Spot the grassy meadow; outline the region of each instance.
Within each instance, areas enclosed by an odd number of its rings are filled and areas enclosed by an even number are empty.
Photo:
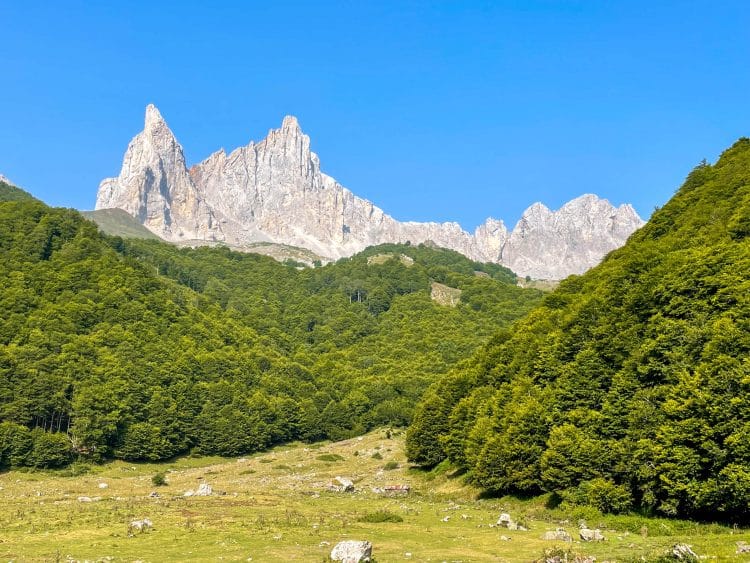
[[[483,498],[460,477],[445,471],[426,472],[409,468],[404,457],[402,434],[378,430],[362,437],[341,442],[310,445],[296,444],[240,459],[208,458],[184,458],[161,464],[132,464],[119,461],[91,467],[76,466],[59,472],[7,472],[0,475],[0,558],[6,561],[325,561],[335,543],[347,539],[366,539],[374,543],[373,555],[378,562],[405,561],[535,561],[548,549],[562,548],[576,554],[595,556],[598,562],[653,560],[675,543],[686,542],[706,561],[750,561],[750,555],[736,555],[736,541],[750,542],[750,532],[725,526],[629,516],[603,516],[589,508],[545,508],[546,497],[528,500],[509,498]],[[578,542],[577,525],[584,518],[590,527],[601,527],[607,541],[595,544]],[[354,493],[328,492],[327,485],[336,475],[353,479],[356,489]],[[410,484],[410,495],[386,497],[371,490],[389,484]],[[576,539],[571,545],[542,539],[545,531],[563,527]],[[501,512],[508,512],[529,531],[512,531],[494,526]],[[213,486],[212,496],[183,497],[185,491],[197,489],[202,482]],[[145,518],[153,521],[153,530],[133,533],[128,523]],[[155,487],[151,478],[163,471],[168,484]],[[148,496],[157,490],[159,498]]]

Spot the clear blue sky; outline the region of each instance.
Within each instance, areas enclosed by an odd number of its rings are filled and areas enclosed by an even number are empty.
[[[99,180],[118,174],[126,144],[141,129],[145,104],[156,103],[184,147],[189,164],[199,161],[221,146],[230,149],[261,138],[287,114],[297,115],[327,173],[401,220],[456,220],[470,230],[491,214],[513,225],[527,205],[539,200],[554,208],[583,193],[594,192],[617,204],[631,201],[644,218],[669,199],[691,168],[704,158],[712,161],[738,137],[750,135],[750,1],[570,1],[418,2],[382,0],[378,2],[225,2],[220,6],[190,2],[79,2],[41,3],[0,1],[1,40],[0,51],[0,171],[48,203],[85,209],[93,207]]]

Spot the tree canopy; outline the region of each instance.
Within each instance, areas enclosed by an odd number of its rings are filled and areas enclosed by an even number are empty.
[[[51,208],[4,185],[0,189],[0,466],[59,467],[76,458],[99,459],[158,460],[189,452],[240,456],[285,441],[349,437],[379,425],[407,425],[425,388],[488,339],[493,332],[521,316],[540,300],[541,292],[517,288],[510,272],[497,266],[479,264],[445,250],[405,245],[383,247],[319,268],[301,270],[263,256],[216,248],[180,249],[163,242],[106,236],[74,210]],[[463,290],[466,299],[454,307],[441,306],[430,299],[430,285],[435,279]]]
[[[474,482],[491,491],[529,493],[553,491],[569,502],[591,504],[615,513],[633,507],[669,515],[749,519],[750,507],[750,237],[750,140],[742,139],[724,153],[715,165],[703,163],[693,170],[681,188],[624,247],[611,253],[600,265],[585,274],[568,278],[524,319],[497,335],[466,364],[452,371],[428,389],[417,410],[406,442],[411,460],[428,466],[446,459],[467,470]]]

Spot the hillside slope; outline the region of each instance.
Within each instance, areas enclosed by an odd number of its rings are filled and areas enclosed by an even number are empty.
[[[370,266],[366,255],[321,268],[301,270],[266,257],[219,248],[181,249],[160,241],[107,237],[76,211],[50,208],[33,199],[0,202],[0,466],[53,467],[80,458],[164,459],[187,451],[233,455],[256,451],[288,440],[351,436],[380,424],[406,425],[424,388],[486,340],[493,331],[525,313],[539,298],[540,292],[516,288],[507,269],[473,263],[455,253],[432,249],[404,249],[418,257],[407,267],[396,256]],[[454,308],[441,307],[428,299],[432,276],[466,288],[467,301]],[[440,333],[440,343],[416,345],[430,330]],[[474,270],[483,268],[487,277],[476,277]]]
[[[637,507],[670,515],[748,519],[750,512],[750,215],[750,140],[742,139],[724,153],[715,165],[702,164],[692,171],[682,188],[628,243],[587,274],[565,280],[536,310],[477,354],[469,368],[454,372],[426,393],[409,434],[408,449],[411,460],[430,465],[447,458],[470,471],[473,481],[490,490],[527,492],[554,491],[570,502],[592,504],[612,512]]]

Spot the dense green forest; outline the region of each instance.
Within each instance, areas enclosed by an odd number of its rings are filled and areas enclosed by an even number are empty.
[[[58,467],[77,459],[160,460],[184,453],[241,455],[287,441],[350,437],[379,425],[407,425],[425,388],[488,340],[497,329],[508,326],[539,302],[542,293],[516,287],[513,274],[500,266],[475,263],[454,252],[422,246],[387,245],[323,267],[303,269],[262,256],[215,248],[180,249],[162,242],[106,236],[74,210],[51,208],[6,184],[0,187],[0,467]],[[461,301],[456,307],[440,306],[429,297],[433,281],[462,290]]]
[[[475,483],[497,493],[534,494],[550,490],[558,501],[593,505],[604,511],[617,512],[637,509],[669,515],[749,521],[750,515],[750,197],[750,140],[742,139],[724,153],[714,166],[704,162],[693,170],[682,187],[624,247],[610,254],[599,266],[581,276],[569,277],[511,331],[501,331],[468,364],[456,369],[431,387],[418,407],[406,440],[409,459],[428,466],[447,460],[464,469]]]

